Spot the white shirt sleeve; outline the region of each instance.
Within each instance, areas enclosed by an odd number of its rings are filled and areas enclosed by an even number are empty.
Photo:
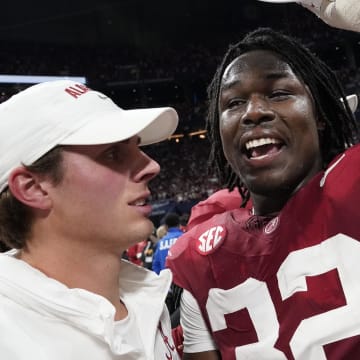
[[[183,330],[184,338],[184,353],[193,353],[214,350],[218,349],[210,333],[202,316],[199,306],[197,302],[190,292],[184,289],[182,295],[180,307],[181,317],[180,322]]]

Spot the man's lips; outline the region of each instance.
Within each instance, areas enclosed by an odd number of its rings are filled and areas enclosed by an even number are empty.
[[[129,203],[129,205],[134,206],[143,206],[147,203],[146,199],[139,199],[133,202]]]
[[[129,202],[128,204],[132,206],[142,206],[147,205],[149,197],[150,197],[150,193],[149,191],[145,191],[147,192],[143,193],[140,195],[135,199]]]
[[[148,218],[152,211],[152,206],[146,202],[135,202],[129,204],[136,212],[140,213],[144,216]]]
[[[150,205],[148,200],[150,195],[150,192],[147,192],[147,193],[128,203],[129,206],[131,206],[139,212],[148,217],[152,211],[152,206]]]

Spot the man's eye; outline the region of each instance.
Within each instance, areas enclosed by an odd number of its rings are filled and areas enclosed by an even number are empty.
[[[291,94],[285,91],[275,91],[271,93],[269,97],[270,99],[279,100],[284,100],[289,98]]]
[[[246,101],[242,99],[233,99],[228,102],[228,108],[232,108],[240,106],[246,103]]]
[[[115,161],[119,160],[120,156],[120,154],[119,149],[115,148],[110,148],[112,149],[108,149],[104,154],[104,158],[107,160],[111,161]]]

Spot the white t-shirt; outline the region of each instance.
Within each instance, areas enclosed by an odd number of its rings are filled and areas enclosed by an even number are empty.
[[[81,360],[111,360],[115,359],[138,360],[154,360],[179,359],[171,335],[170,318],[164,302],[172,279],[170,271],[165,271],[159,276],[152,272],[124,261],[122,265],[119,292],[122,300],[128,309],[128,316],[120,321],[114,321],[115,309],[111,303],[103,297],[82,289],[70,289],[63,284],[51,278],[24,262],[13,257],[14,251],[0,255],[0,357],[5,360]]]

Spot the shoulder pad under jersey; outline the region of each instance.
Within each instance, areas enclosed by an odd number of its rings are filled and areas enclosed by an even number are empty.
[[[187,231],[195,226],[208,220],[213,216],[230,210],[239,208],[242,202],[242,198],[237,188],[235,188],[232,192],[227,189],[223,189],[218,191],[213,194],[208,198],[202,201],[197,204],[192,208],[190,217],[187,226]]]

